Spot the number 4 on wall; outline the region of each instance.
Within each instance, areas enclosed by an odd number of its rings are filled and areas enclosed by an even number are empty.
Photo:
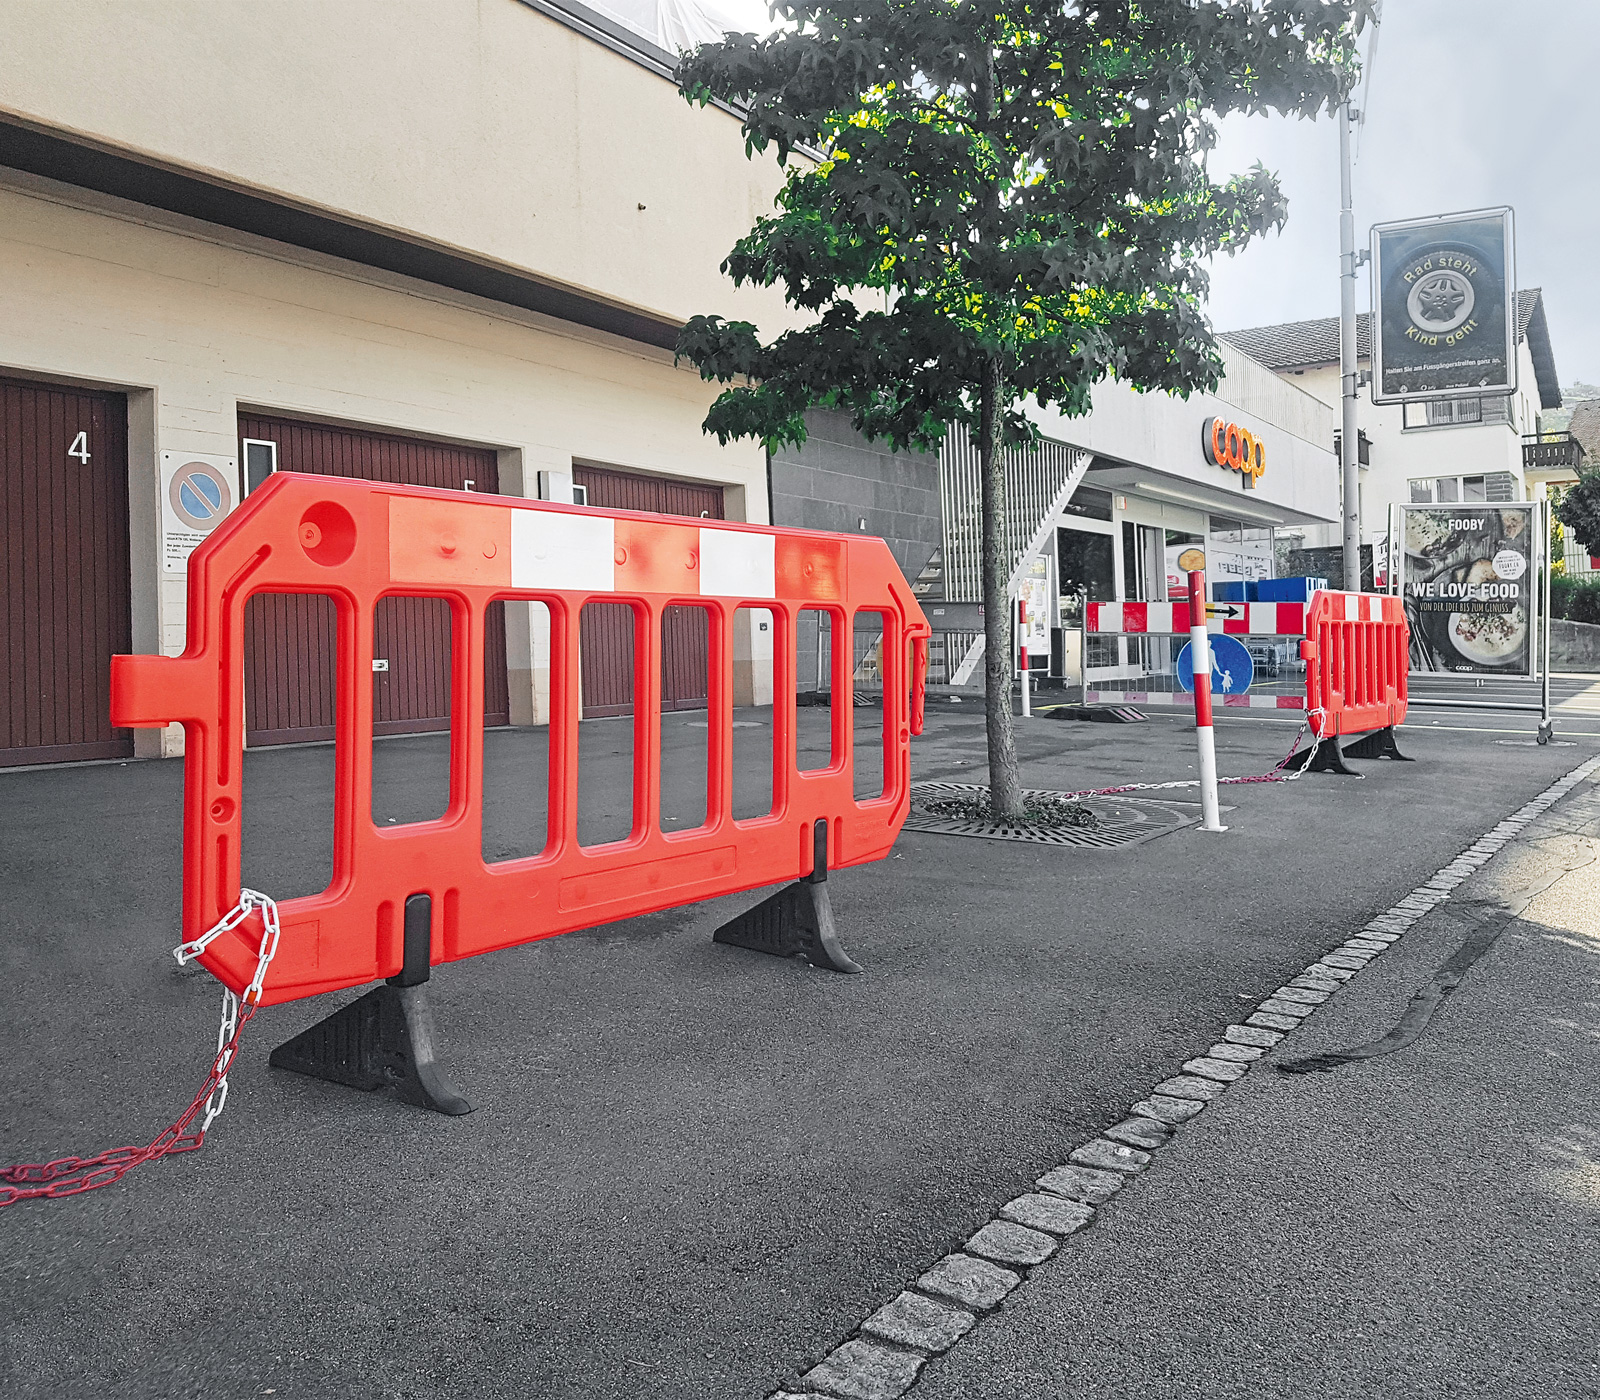
[[[68,450],[67,455],[77,459],[83,464],[87,464],[91,460],[86,431],[80,430],[77,434]]]

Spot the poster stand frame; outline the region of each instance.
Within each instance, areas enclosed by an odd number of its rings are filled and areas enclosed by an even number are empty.
[[[1551,535],[1552,507],[1548,498],[1533,501],[1486,504],[1523,504],[1533,506],[1531,516],[1543,542],[1537,556],[1539,576],[1530,596],[1535,612],[1535,641],[1531,650],[1532,674],[1526,677],[1459,676],[1449,672],[1411,670],[1411,676],[1475,681],[1480,686],[1493,679],[1510,684],[1534,680],[1539,686],[1539,702],[1420,697],[1413,691],[1408,698],[1411,707],[1530,713],[1541,716],[1535,740],[1540,745],[1548,744],[1554,736],[1550,697],[1551,647]],[[1403,596],[1404,518],[1405,505],[1393,502],[1388,507],[1386,550],[1387,591],[1394,596]]]

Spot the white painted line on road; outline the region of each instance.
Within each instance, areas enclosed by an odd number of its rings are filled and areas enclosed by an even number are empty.
[[[1270,1048],[1289,1034],[1507,844],[1600,766],[1599,754],[1581,764],[1496,825],[1410,893],[1270,995],[1239,1025],[1227,1026],[1223,1041],[1184,1063],[1179,1073],[1155,1085],[1127,1118],[1070,1152],[1068,1161],[1039,1177],[1036,1190],[1007,1203],[960,1248],[919,1275],[793,1385],[770,1392],[769,1400],[893,1400],[912,1389],[925,1363],[955,1346],[1036,1268],[1093,1222],[1095,1211],[1151,1164],[1154,1152],[1181,1130],[1181,1126],[1248,1072],[1255,1059],[1232,1047]],[[1049,1209],[1051,1199],[1060,1202],[1060,1214]]]

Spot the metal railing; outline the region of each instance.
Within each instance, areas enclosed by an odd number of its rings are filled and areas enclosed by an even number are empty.
[[[1582,443],[1569,432],[1524,436],[1522,443],[1523,465],[1525,470],[1544,470],[1561,469],[1577,471],[1584,467],[1585,455]]]
[[[1008,574],[1035,551],[1087,469],[1091,453],[1047,438],[1031,448],[1008,449],[1005,454],[1006,499],[1005,522]],[[963,427],[952,424],[941,451],[940,470],[941,501],[944,526],[943,548],[944,598],[977,602],[982,596],[981,549],[981,474],[978,447]]]

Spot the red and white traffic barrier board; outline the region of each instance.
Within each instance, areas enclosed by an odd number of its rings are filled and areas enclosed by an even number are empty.
[[[1092,635],[1185,635],[1191,630],[1190,605],[1187,601],[1159,602],[1131,602],[1088,604],[1088,632]],[[1305,635],[1305,603],[1249,602],[1220,602],[1207,604],[1207,631],[1232,635]]]
[[[1191,708],[1194,696],[1187,692],[1147,692],[1120,690],[1103,690],[1091,688],[1086,694],[1084,704],[1147,705],[1180,705]],[[1261,695],[1257,694],[1219,695],[1212,696],[1213,706],[1229,708],[1252,708],[1303,711],[1306,707],[1304,695]]]

